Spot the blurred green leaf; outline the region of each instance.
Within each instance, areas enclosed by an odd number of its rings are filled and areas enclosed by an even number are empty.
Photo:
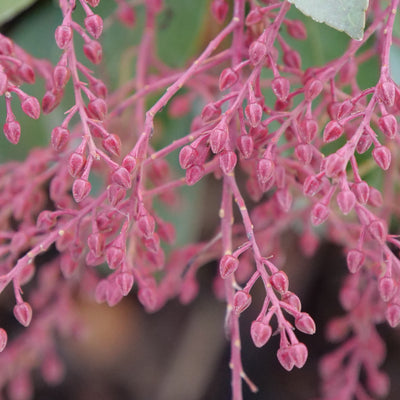
[[[288,0],[292,3],[302,12],[318,22],[322,22],[340,31],[343,31],[355,40],[361,40],[363,36],[365,21],[365,12],[368,6],[368,0]]]
[[[22,11],[24,10],[34,3],[37,0],[1,0],[0,5],[0,25],[10,20]]]

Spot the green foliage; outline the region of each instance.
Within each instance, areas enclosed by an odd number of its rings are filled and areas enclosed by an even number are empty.
[[[362,40],[365,23],[365,11],[368,6],[368,0],[288,0],[306,15],[318,22],[322,22],[340,31],[343,31],[354,39]]]

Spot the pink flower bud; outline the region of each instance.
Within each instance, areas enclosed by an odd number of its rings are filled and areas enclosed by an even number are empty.
[[[137,164],[136,158],[128,154],[123,160],[122,165],[129,173],[132,173],[135,168]]]
[[[201,115],[201,119],[205,122],[207,123],[216,120],[221,114],[221,110],[220,106],[215,105],[215,103],[208,103],[203,109]]]
[[[339,207],[343,214],[347,215],[354,207],[354,206],[356,202],[356,197],[352,191],[348,190],[344,190],[340,192],[339,193],[336,199]]]
[[[312,141],[316,136],[318,132],[318,124],[315,120],[311,119],[306,119],[301,122],[300,126],[299,135],[301,139],[304,143],[308,143]]]
[[[156,310],[157,308],[157,297],[156,293],[152,288],[148,287],[143,287],[145,288],[140,288],[138,292],[138,299],[140,303],[144,306],[147,311],[151,312]]]
[[[251,325],[250,334],[251,332],[251,337],[255,346],[259,348],[264,346],[269,340],[272,334],[272,329],[269,325],[259,321],[253,321]]]
[[[232,172],[236,165],[237,161],[237,157],[234,151],[225,151],[225,150],[220,153],[219,160],[220,166],[222,170],[225,174],[230,174],[228,173]]]
[[[297,329],[304,333],[309,334],[314,334],[316,330],[316,326],[314,321],[308,313],[301,312],[299,315],[295,320],[295,325]]]
[[[383,84],[378,85],[377,90],[378,99],[385,105],[390,107],[394,105],[395,99],[395,95],[396,91],[394,82],[390,80],[388,80],[382,83]]]
[[[306,83],[304,87],[304,92],[305,100],[307,101],[311,101],[313,100],[322,92],[323,88],[323,83],[318,79],[309,79]]]
[[[351,249],[347,254],[346,261],[347,259],[347,265],[350,272],[354,274],[354,273],[358,272],[364,263],[365,259],[365,256],[363,252],[357,249]]]
[[[219,264],[219,268],[220,274],[223,279],[225,279],[234,273],[237,269],[239,265],[239,260],[235,257],[231,255],[227,254],[222,257]]]
[[[375,161],[381,169],[386,170],[390,167],[391,159],[391,153],[389,149],[387,147],[383,146],[378,146],[373,149],[372,154],[373,157]]]
[[[251,63],[255,66],[259,64],[260,62],[264,60],[267,53],[267,48],[265,43],[259,40],[255,40],[250,46],[249,51],[249,56]]]
[[[368,230],[374,239],[381,243],[382,243],[386,240],[387,230],[386,226],[383,220],[375,219],[375,220],[371,222],[368,226]]]
[[[225,0],[213,0],[213,1],[211,5],[211,10],[214,17],[218,23],[222,23],[224,21],[229,10],[229,7],[228,2],[227,4]]]
[[[301,311],[301,302],[298,296],[293,293],[289,291],[288,291],[282,295],[281,300],[286,303],[290,305],[296,310],[299,312]]]
[[[25,327],[29,326],[30,323],[32,318],[32,309],[30,305],[26,302],[22,302],[14,306],[13,312],[15,317],[19,323]]]
[[[86,0],[87,3],[92,7],[97,7],[100,2],[100,0]]]
[[[235,293],[233,300],[233,309],[236,314],[240,314],[250,306],[252,299],[250,294],[242,290],[240,290]]]
[[[69,172],[72,177],[76,177],[80,175],[86,164],[86,158],[83,154],[75,152],[70,155],[68,165],[68,170]]]
[[[33,119],[38,119],[40,115],[40,106],[39,102],[36,98],[32,96],[28,96],[22,101],[21,106],[22,109],[26,115]]]
[[[99,64],[102,60],[102,47],[99,42],[93,40],[89,42],[84,44],[83,49],[84,53],[88,60],[94,64]]]
[[[223,91],[232,87],[237,82],[239,77],[237,73],[238,72],[236,72],[230,68],[225,68],[221,73],[219,79],[219,88],[222,92]]]
[[[65,253],[61,256],[60,263],[60,268],[63,275],[66,279],[70,278],[78,268],[79,264],[79,263],[73,260],[71,256],[67,253]]]
[[[293,50],[289,50],[284,52],[283,59],[285,65],[290,68],[299,69],[301,68],[301,63],[302,63],[300,54],[297,51]]]
[[[6,331],[2,328],[0,328],[0,352],[2,352],[5,348],[7,344],[8,336]]]
[[[127,296],[132,288],[134,283],[134,278],[132,274],[130,273],[125,272],[118,274],[115,279],[116,283],[120,289],[123,296]]]
[[[49,114],[51,112],[60,104],[62,92],[57,92],[47,91],[43,97],[42,102],[42,109],[45,114]]]
[[[397,327],[400,323],[400,305],[396,304],[390,304],[386,310],[385,313],[385,317],[391,327],[393,328]]]
[[[8,38],[2,35],[1,37],[0,35],[0,54],[5,55],[11,55],[14,51],[14,45],[11,39]]]
[[[124,189],[119,185],[115,184],[112,184],[107,187],[107,197],[110,204],[114,207],[123,199],[125,198],[126,194],[126,190]]]
[[[116,283],[110,283],[108,287],[108,289],[106,293],[106,301],[108,305],[108,306],[112,307],[116,305],[122,300],[123,296],[121,289]]]
[[[84,23],[86,29],[93,38],[98,39],[101,35],[103,28],[103,21],[101,17],[98,15],[94,14],[85,18]]]
[[[129,189],[130,188],[132,183],[131,180],[131,176],[129,172],[123,167],[119,167],[112,175],[112,181],[116,184],[120,186],[125,189]]]
[[[249,26],[260,23],[264,15],[260,12],[260,7],[256,7],[250,11],[247,16],[245,22],[246,26]]]
[[[70,70],[66,67],[62,65],[57,65],[54,70],[53,74],[53,78],[56,89],[59,90],[63,89],[66,85],[70,77]]]
[[[62,25],[61,25],[56,28],[55,34],[55,38],[57,45],[60,49],[65,49],[71,41],[72,39],[73,34],[72,30],[70,26]]]
[[[324,130],[323,134],[323,138],[324,142],[329,143],[336,140],[342,135],[344,130],[342,125],[337,121],[333,120],[334,121],[329,121]]]
[[[295,148],[295,154],[301,163],[308,165],[311,163],[313,156],[313,146],[309,144],[298,144]]]
[[[74,200],[78,203],[85,199],[89,194],[91,189],[91,187],[90,183],[86,180],[79,178],[74,181],[72,189],[72,192]]]
[[[288,347],[283,347],[279,348],[277,352],[277,356],[278,360],[282,366],[284,368],[288,371],[292,370],[294,366],[294,361],[291,355],[290,347],[286,346]]]
[[[245,114],[247,119],[252,127],[256,127],[260,124],[263,112],[263,110],[261,106],[257,103],[252,103],[248,105],[247,105],[245,109]]]
[[[121,145],[121,141],[118,135],[114,134],[110,134],[107,138],[102,141],[103,148],[108,152],[111,154],[115,156],[119,156],[120,155]]]
[[[277,77],[273,79],[271,83],[271,87],[274,93],[278,100],[285,102],[287,99],[290,92],[290,83],[288,79],[283,77]]]
[[[210,146],[213,153],[216,154],[222,151],[223,150],[228,139],[228,131],[226,126],[221,124],[219,124],[211,133],[209,139]]]
[[[339,342],[343,340],[347,335],[349,332],[350,327],[349,326],[348,320],[345,318],[335,318],[330,320],[327,326],[326,333],[327,339],[332,342]]]
[[[321,180],[319,179],[315,176],[308,176],[305,180],[303,184],[303,193],[308,196],[312,197],[320,191],[322,184]]]
[[[97,98],[91,101],[90,101],[88,105],[88,109],[93,117],[101,121],[104,120],[105,117],[107,113],[107,106],[105,102],[102,98]]]
[[[385,276],[379,280],[379,282],[378,286],[380,297],[381,295],[382,300],[386,302],[390,301],[395,294],[397,290],[397,287],[394,281],[391,277]]]
[[[372,143],[372,139],[370,135],[367,133],[363,133],[357,143],[356,148],[356,149],[359,154],[363,154],[364,153],[368,150]]]
[[[197,158],[198,154],[196,149],[189,145],[183,147],[180,151],[179,156],[179,162],[182,169],[186,169],[193,165],[194,160]]]
[[[368,185],[365,181],[361,181],[361,182],[356,183],[352,186],[352,190],[355,194],[358,202],[362,204],[366,204],[368,201],[370,193],[370,189]]]
[[[6,73],[0,70],[0,96],[3,96],[8,89],[8,78]]]
[[[12,144],[16,144],[19,142],[21,134],[21,129],[20,125],[17,121],[13,120],[4,124],[3,129],[4,134],[8,141],[12,143]]]
[[[21,79],[25,82],[32,84],[35,82],[35,76],[33,68],[28,64],[24,63],[18,68],[18,74]]]
[[[308,350],[306,346],[302,343],[296,343],[290,347],[290,356],[293,360],[294,364],[297,368],[302,368],[306,362],[308,357]]]
[[[198,165],[193,165],[186,170],[185,180],[188,186],[189,185],[190,186],[195,184],[196,183],[204,176],[205,172],[203,167]]]
[[[102,303],[106,301],[107,297],[107,293],[109,289],[110,283],[106,280],[101,280],[97,285],[95,291],[95,299],[97,303]]]
[[[134,27],[136,20],[136,15],[134,9],[128,5],[124,3],[123,3],[118,6],[117,13],[117,18],[119,19],[121,23],[130,28]]]
[[[324,169],[327,177],[332,178],[338,176],[345,170],[347,162],[344,158],[340,156],[335,153],[333,153],[325,158],[324,163]]]
[[[199,285],[195,279],[191,278],[192,279],[186,279],[183,284],[181,288],[181,291],[179,297],[180,302],[185,305],[189,304],[192,300],[194,300],[197,295],[199,291]]]
[[[327,206],[321,203],[316,203],[313,207],[311,211],[311,223],[315,226],[319,225],[323,223],[328,219],[329,215],[329,210]]]
[[[238,139],[238,147],[241,154],[245,159],[249,159],[252,156],[254,148],[254,141],[252,137],[248,135],[240,135]]]
[[[69,130],[60,126],[56,126],[52,131],[51,136],[51,144],[54,150],[58,152],[62,151],[66,146],[69,140],[70,133]]]
[[[37,219],[36,226],[38,229],[43,230],[47,230],[55,226],[57,220],[56,216],[53,211],[43,210],[39,215]]]
[[[298,40],[305,40],[307,37],[307,32],[305,26],[303,22],[299,20],[289,20],[286,25],[287,25],[287,31],[289,35]]]
[[[258,181],[262,184],[264,184],[270,180],[274,174],[275,170],[275,164],[271,159],[265,158],[263,158],[259,160],[257,167],[257,175]]]
[[[147,238],[151,237],[154,233],[155,229],[155,221],[153,217],[151,215],[147,214],[143,214],[138,218],[137,222],[137,226],[139,230],[143,235],[143,236]]]
[[[380,191],[373,187],[371,187],[369,196],[368,203],[369,204],[374,207],[382,207],[383,203],[383,199],[382,195]]]
[[[350,100],[345,100],[345,101],[341,103],[340,102],[337,110],[336,119],[340,119],[348,115],[353,110],[354,106],[353,102]]]
[[[89,235],[87,240],[88,248],[93,252],[96,257],[100,257],[103,255],[105,247],[105,238],[103,234],[99,233],[93,233]]]
[[[282,295],[284,295],[288,290],[289,285],[289,281],[287,276],[285,272],[281,271],[278,271],[270,276],[270,281],[271,285],[276,291]]]
[[[289,211],[292,205],[293,199],[293,198],[290,192],[287,188],[282,188],[284,189],[280,189],[275,192],[275,196],[277,200],[278,204],[282,210],[282,211],[287,212]]]
[[[159,252],[160,248],[160,239],[157,233],[154,233],[153,235],[144,239],[144,244],[147,249],[151,252],[155,254]]]

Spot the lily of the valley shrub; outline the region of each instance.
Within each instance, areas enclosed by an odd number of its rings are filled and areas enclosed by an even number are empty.
[[[74,322],[71,304],[78,288],[112,307],[133,291],[147,312],[155,312],[176,296],[185,304],[197,297],[196,272],[206,263],[216,260],[214,291],[226,304],[225,328],[231,343],[232,399],[241,400],[243,380],[254,391],[258,390],[245,373],[241,360],[240,317],[252,303],[252,288],[262,281],[266,298],[249,330],[255,347],[269,346],[284,369],[303,368],[309,354],[298,333],[316,334],[314,318],[302,309],[300,298],[290,290],[280,238],[295,223],[299,230],[299,245],[305,255],[313,254],[321,238],[341,245],[347,257],[348,274],[338,295],[345,313],[328,324],[328,339],[338,343],[336,349],[320,361],[321,399],[370,399],[389,395],[389,379],[381,368],[386,348],[375,326],[386,323],[395,328],[400,322],[400,272],[398,226],[392,223],[400,214],[398,205],[400,89],[391,78],[389,60],[391,46],[400,46],[400,39],[392,33],[400,0],[370,0],[366,15],[366,27],[361,40],[351,40],[342,55],[326,64],[303,69],[301,55],[291,43],[309,40],[304,23],[289,18],[290,1],[214,0],[210,2],[210,26],[216,25],[215,34],[202,50],[182,68],[170,68],[157,55],[155,40],[159,27],[157,17],[165,7],[163,0],[115,1],[115,13],[109,17],[95,13],[100,0],[59,0],[60,12],[59,27],[51,33],[60,51],[57,63],[35,58],[4,35],[0,35],[0,94],[5,100],[3,135],[16,146],[23,135],[29,135],[12,111],[17,107],[34,120],[59,108],[66,88],[72,88],[74,101],[62,110],[64,116],[48,133],[48,147],[33,149],[24,161],[0,165],[0,292],[11,286],[15,299],[14,316],[27,330],[7,344],[7,331],[0,329],[0,387],[7,387],[9,400],[24,400],[32,397],[31,371],[39,367],[45,381],[58,382],[63,376],[63,363],[55,351],[54,335],[67,336]],[[207,240],[179,247],[174,244],[175,226],[158,215],[156,203],[174,204],[184,186],[192,186],[206,179],[215,179],[221,187],[217,232]],[[134,25],[138,9],[144,20],[140,43],[134,47],[135,73],[120,87],[112,90],[94,66],[104,62],[102,55],[103,17],[110,24]],[[164,108],[175,118],[195,114],[189,129],[178,133],[179,138],[168,142],[158,118]],[[378,79],[373,87],[359,88],[358,79],[359,66],[375,56],[379,59]],[[30,95],[30,85],[37,79],[43,84],[43,96],[39,99]],[[383,183],[376,189],[366,177],[381,169]],[[37,256],[51,251],[52,257],[37,268]],[[86,16],[82,24],[74,17],[76,8],[82,8]],[[278,349],[268,343],[273,333],[281,338]],[[155,147],[153,137],[164,137],[165,147]],[[35,285],[25,295],[24,286],[34,279]],[[170,166],[172,158],[179,161],[180,170]],[[31,354],[27,362],[19,356],[28,350]]]

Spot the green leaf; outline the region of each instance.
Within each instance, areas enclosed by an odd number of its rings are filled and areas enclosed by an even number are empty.
[[[346,33],[354,39],[359,40],[363,38],[365,23],[365,12],[368,7],[369,0],[289,0],[289,2],[294,4],[299,10],[316,21],[325,23],[333,28]]]
[[[10,20],[19,13],[33,4],[37,0],[0,0],[0,25]]]

